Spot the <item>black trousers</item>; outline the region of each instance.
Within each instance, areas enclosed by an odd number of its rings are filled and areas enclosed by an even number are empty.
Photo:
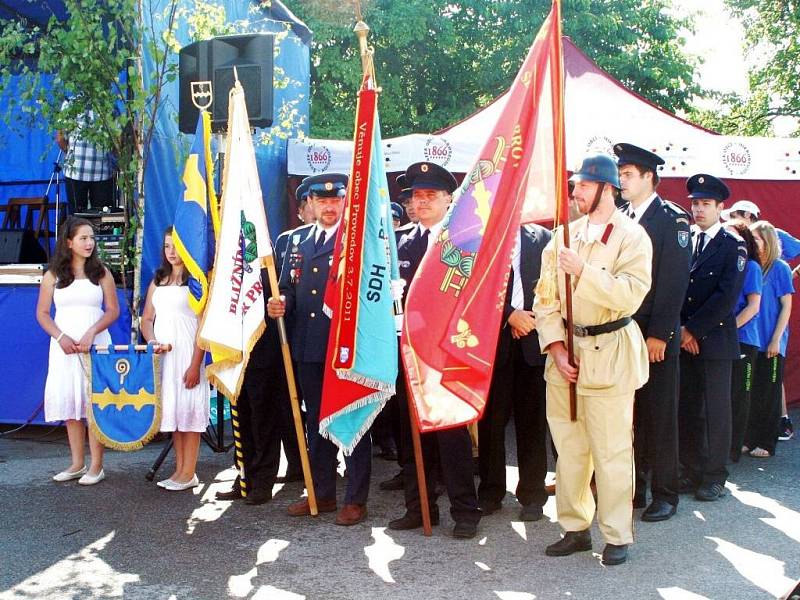
[[[700,485],[716,483],[724,484],[728,475],[726,465],[731,443],[731,381],[732,359],[706,359],[681,352],[680,369],[681,376],[679,410],[680,459],[685,475]]]
[[[750,448],[759,447],[774,455],[776,450],[780,428],[781,410],[781,395],[785,358],[780,355],[768,359],[765,353],[759,351],[757,359],[755,373],[755,382],[752,398],[746,445]]]
[[[756,361],[758,354],[758,347],[740,342],[740,349],[742,357],[738,360],[733,362],[732,369],[731,397],[732,403],[732,430],[730,455],[733,462],[738,462],[747,432],[751,405],[751,399],[755,373]]]
[[[478,488],[478,496],[481,501],[500,502],[506,494],[506,467],[505,430],[513,412],[515,428],[519,479],[515,494],[522,505],[536,504],[543,507],[548,497],[543,485],[547,472],[547,460],[546,385],[544,379],[544,366],[531,366],[526,363],[519,342],[512,339],[509,359],[503,364],[496,364],[486,407],[482,418],[478,424],[480,482]]]
[[[249,367],[246,371],[237,403],[244,464],[244,474],[248,492],[260,490],[271,491],[277,475],[280,461],[280,440],[278,427],[279,399],[271,383],[277,375],[274,369],[261,369]]]
[[[67,193],[67,198],[72,212],[84,212],[90,207],[95,210],[99,210],[107,206],[109,207],[114,206],[114,193],[113,178],[99,181],[84,181],[71,179],[65,177],[65,181]]]
[[[650,363],[650,373],[648,382],[635,393],[634,426],[634,451],[636,471],[635,495],[646,499],[646,485],[648,472],[651,477],[650,487],[653,500],[663,500],[677,507],[678,501],[679,463],[678,442],[678,399],[679,355],[667,355],[662,362]]]
[[[300,362],[298,366],[299,379],[307,412],[307,433],[309,456],[317,499],[327,501],[336,500],[336,475],[338,447],[330,441],[322,437],[319,432],[319,425],[324,367],[323,363],[312,363]],[[356,446],[352,454],[344,458],[348,474],[344,504],[366,504],[368,496],[371,471],[371,443],[369,435],[364,435]]]
[[[436,484],[440,478],[447,491],[451,506],[451,515],[455,521],[477,523],[480,519],[480,514],[474,480],[471,438],[466,426],[436,432],[421,434],[421,442],[429,504],[432,511],[437,499]],[[421,510],[416,464],[414,455],[406,387],[404,381],[401,392],[397,396],[397,406],[400,413],[401,441],[399,452],[403,461],[402,468],[406,509],[409,513],[420,514]],[[399,380],[405,378],[401,371],[397,387],[400,392]]]
[[[285,370],[281,364],[280,368],[275,369],[275,379],[272,385],[277,396],[279,411],[279,421],[278,426],[279,434],[287,460],[287,475],[302,474],[302,466],[298,442],[294,424],[294,419],[291,407]],[[293,371],[297,373],[296,366]],[[302,399],[301,395],[298,400]]]

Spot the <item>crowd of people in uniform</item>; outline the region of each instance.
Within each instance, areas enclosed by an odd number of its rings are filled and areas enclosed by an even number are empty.
[[[558,520],[565,535],[544,550],[548,556],[563,556],[592,549],[590,529],[596,515],[605,545],[602,556],[607,566],[624,563],[633,537],[633,509],[642,507],[641,521],[661,522],[675,515],[681,493],[706,502],[724,497],[729,464],[744,455],[765,459],[775,454],[778,440],[791,437],[782,384],[794,274],[784,260],[800,254],[800,242],[763,220],[755,203],[742,199],[725,209],[730,193],[722,179],[697,173],[685,182],[692,213],[658,195],[660,156],[624,142],[613,147],[616,155],[588,154],[570,180],[570,199],[576,218],[570,222],[568,245],[561,225],[553,231],[532,223],[520,226],[510,268],[491,386],[477,433],[464,426],[421,435],[431,523],[439,524],[438,495],[448,494],[455,538],[474,538],[481,518],[501,509],[506,490],[506,428],[513,415],[519,480],[515,493],[521,521],[539,521],[550,491],[546,485],[549,446],[556,462],[555,496]],[[387,524],[392,531],[420,528],[423,520],[403,364],[399,364],[395,396],[345,461],[344,502],[337,502],[337,447],[318,433],[323,373],[330,323],[322,304],[348,184],[347,175],[330,173],[306,177],[296,191],[302,226],[282,233],[274,243],[280,270],[280,297],[265,298],[268,320],[285,317],[305,414],[306,438],[318,512],[336,512],[335,523],[351,526],[366,520],[373,454],[398,461],[398,474],[379,484],[380,490],[403,490],[405,510]],[[85,393],[79,366],[63,366],[104,334],[117,313],[115,296],[106,290],[110,276],[97,259],[89,223],[72,221],[44,281],[37,311],[41,325],[52,338],[45,406],[47,420],[67,420],[73,464],[53,479],[91,484],[102,480],[102,448],[90,435],[92,460],[87,471],[83,455]],[[177,470],[158,484],[171,492],[194,488],[199,435],[208,419],[207,384],[189,310],[186,274],[166,231],[163,263],[148,293],[141,332],[148,343],[182,346],[163,376],[171,379],[162,430],[175,432]],[[245,475],[216,497],[258,505],[270,501],[274,483],[304,480],[276,327],[269,325],[251,353],[237,404]],[[451,173],[433,162],[414,163],[396,180],[401,192],[392,205],[400,275],[410,285],[426,252],[435,244],[458,183]],[[61,316],[76,311],[65,298],[70,288],[81,287],[84,318],[76,325]],[[307,496],[287,507],[296,518],[312,514]],[[572,356],[568,344],[567,291],[572,295]],[[282,445],[288,465],[284,476],[278,475]],[[572,414],[571,387],[577,399]],[[55,299],[56,318],[49,317]]]

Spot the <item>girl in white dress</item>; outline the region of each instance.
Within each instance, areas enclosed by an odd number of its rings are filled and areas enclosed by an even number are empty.
[[[204,368],[204,352],[196,343],[199,320],[189,304],[188,273],[174,246],[171,226],[164,235],[161,267],[157,270],[148,290],[140,331],[149,344],[156,344],[156,353],[160,344],[172,344],[172,351],[163,354],[161,365],[162,377],[161,391],[162,411],[161,432],[171,432],[176,458],[175,472],[168,478],[157,483],[169,491],[178,491],[192,488],[199,484],[195,471],[199,450],[200,436],[208,425],[210,406],[210,391]]]
[[[79,479],[81,485],[92,485],[104,479],[103,462],[103,447],[90,431],[89,440],[91,462],[88,472],[84,462],[84,446],[86,431],[84,423],[88,401],[88,379],[78,353],[87,353],[93,344],[106,345],[112,343],[107,329],[118,317],[119,309],[113,276],[98,258],[92,225],[84,219],[69,217],[63,225],[48,269],[42,278],[36,312],[38,323],[51,338],[44,404],[46,422],[65,421],[67,429],[72,461],[69,467],[52,478],[57,482]],[[53,303],[56,309],[55,318],[50,317]]]

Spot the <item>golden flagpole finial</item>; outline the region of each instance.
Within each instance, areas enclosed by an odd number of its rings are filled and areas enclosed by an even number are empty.
[[[353,30],[359,41],[360,53],[362,64],[362,71],[364,75],[370,75],[374,85],[377,85],[375,81],[375,76],[373,60],[374,49],[369,46],[367,38],[370,30],[369,26],[363,21],[360,0],[354,0],[356,18],[357,22]]]

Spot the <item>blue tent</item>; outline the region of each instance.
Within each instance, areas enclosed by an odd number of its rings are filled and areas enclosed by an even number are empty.
[[[277,0],[273,0],[268,7],[257,1],[216,0],[225,11],[226,23],[234,27],[236,33],[276,33],[275,71],[282,84],[275,87],[273,97],[273,128],[255,131],[256,154],[264,200],[272,234],[276,236],[287,223],[286,180],[287,139],[308,134],[311,31]],[[0,350],[0,380],[14,383],[14,393],[0,403],[0,422],[24,423],[42,401],[47,365],[48,339],[35,322],[36,287],[0,285],[0,334],[5,350]],[[145,180],[145,221],[142,254],[142,291],[146,289],[159,262],[163,231],[172,221],[176,204],[182,191],[182,164],[192,139],[178,132],[178,80],[166,85],[153,139],[148,150],[148,165]],[[0,123],[0,205],[13,197],[45,194],[58,153],[51,129],[39,120],[34,127],[21,133]],[[28,25],[44,26],[53,14],[63,20],[68,15],[62,0],[0,0],[0,20],[13,19]],[[152,7],[157,37],[165,29],[164,0],[145,0],[145,7]],[[127,343],[130,319],[128,315],[122,317],[111,333],[115,343]],[[182,46],[191,42],[188,23],[179,23],[174,35]],[[144,62],[145,83],[149,82],[155,68],[147,56]],[[0,96],[0,112],[7,108],[7,97]],[[185,0],[178,0],[182,9],[190,9],[192,4]],[[9,93],[13,93],[16,82],[12,80]],[[49,193],[52,202],[55,192],[52,188]],[[41,413],[35,421],[43,422]]]

